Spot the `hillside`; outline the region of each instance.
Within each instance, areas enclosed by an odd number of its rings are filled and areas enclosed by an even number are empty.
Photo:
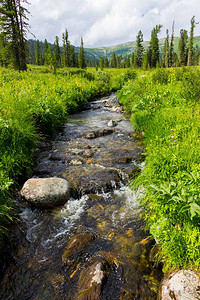
[[[97,60],[101,58],[99,57],[105,57],[107,52],[108,59],[109,58],[113,56],[111,55],[115,52],[116,56],[120,55],[124,56],[127,55],[131,55],[132,53],[136,48],[136,43],[137,42],[133,41],[131,42],[127,42],[122,44],[111,46],[104,47],[90,48],[84,48],[85,53],[87,61],[88,60]],[[35,56],[34,55],[34,45],[35,41],[33,40],[29,40],[29,52],[31,57]],[[194,47],[199,47],[200,49],[200,36],[196,36],[195,38],[194,36]],[[176,53],[178,50],[179,37],[175,37],[174,42],[174,49]],[[165,39],[164,38],[159,40],[160,48],[161,52],[162,52],[164,44]],[[149,45],[149,41],[144,41],[143,44],[145,49],[147,49]],[[43,47],[44,43],[43,42],[39,42],[40,48],[43,53]],[[79,47],[74,47],[77,54],[78,56],[79,48]],[[53,51],[53,45],[49,43],[50,46]],[[61,46],[61,50],[62,52],[62,48]]]
[[[120,55],[124,56],[127,55],[131,55],[132,53],[136,48],[136,42],[134,41],[132,42],[128,42],[121,44],[113,46],[104,47],[92,48],[85,48],[85,53],[87,53],[96,57],[97,58],[101,57],[100,56],[104,57],[106,55],[106,51],[108,57],[112,56],[112,54],[114,51],[116,55]],[[175,37],[174,40],[174,49],[176,53],[178,50],[179,37]],[[196,44],[199,48],[200,46],[200,36],[196,36],[195,38],[194,36],[194,47],[196,47]],[[159,40],[160,47],[161,51],[163,50],[165,38]],[[148,41],[144,41],[143,44],[144,48],[147,49],[149,45],[150,42]]]

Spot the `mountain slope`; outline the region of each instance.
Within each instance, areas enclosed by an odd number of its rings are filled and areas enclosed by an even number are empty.
[[[134,50],[136,49],[136,42],[132,41],[134,42],[129,42],[113,46],[106,47],[90,48],[85,48],[85,53],[92,55],[97,58],[104,57],[106,56],[106,51],[107,53],[108,58],[109,57],[113,56],[112,55],[114,51],[116,55],[120,55],[124,56],[127,55],[131,55]],[[175,37],[174,40],[174,51],[177,52],[178,50],[179,37]],[[196,36],[195,38],[194,36],[194,47],[196,47],[196,44],[200,49],[200,36]],[[159,40],[160,49],[162,50],[164,46],[164,42],[165,40],[164,38]],[[149,46],[150,41],[144,41],[143,44],[143,45],[146,50]]]
[[[97,60],[106,56],[106,52],[109,59],[111,57],[114,52],[117,56],[120,55],[124,56],[127,55],[131,55],[132,53],[136,48],[136,42],[132,41],[134,42],[127,42],[122,44],[111,46],[106,47],[88,48],[84,48],[85,55],[87,60]],[[34,47],[35,41],[33,40],[29,40],[29,50],[31,54],[31,56],[34,56]],[[198,46],[200,49],[200,36],[196,36],[195,38],[194,36],[194,47]],[[177,52],[178,50],[179,37],[175,37],[174,40],[174,51]],[[160,48],[161,52],[162,52],[164,45],[165,38],[159,40]],[[145,51],[149,46],[149,41],[144,41],[143,44]],[[39,42],[40,48],[43,53],[43,47],[44,43],[43,42]],[[76,54],[78,55],[79,51],[79,47],[74,47],[75,49]],[[53,51],[53,45],[49,43],[50,46]],[[62,48],[61,46],[61,50],[62,52]]]

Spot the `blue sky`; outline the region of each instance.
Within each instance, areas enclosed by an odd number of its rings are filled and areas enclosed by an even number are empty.
[[[166,36],[166,28],[171,33],[173,21],[175,21],[175,35],[179,37],[180,29],[187,29],[189,34],[190,27],[190,20],[194,14],[196,22],[200,22],[200,0],[107,0],[30,0],[31,4],[27,7],[31,13],[29,17],[30,31],[35,35],[37,39],[44,41],[45,37],[49,42],[53,43],[57,34],[60,40],[60,44],[62,44],[62,33],[67,27],[70,43],[78,47],[82,36],[83,38],[85,47],[89,47],[110,46],[122,43],[136,40],[136,35],[140,29],[144,36],[144,40],[150,40],[151,29],[158,24],[164,25],[159,36],[160,38]],[[195,26],[195,35],[200,35],[200,23]],[[33,38],[29,33],[27,38]]]

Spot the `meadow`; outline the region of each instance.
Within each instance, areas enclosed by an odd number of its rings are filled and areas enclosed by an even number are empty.
[[[176,268],[199,268],[200,264],[200,162],[200,74],[199,68],[171,68],[169,69],[158,69],[139,73],[137,79],[129,81],[118,93],[121,102],[130,116],[135,132],[135,136],[144,136],[144,142],[146,147],[145,158],[145,166],[141,174],[136,178],[132,179],[131,184],[133,188],[143,187],[144,193],[140,200],[145,210],[144,218],[151,233],[157,242],[158,253],[157,260],[164,262],[164,272]]]

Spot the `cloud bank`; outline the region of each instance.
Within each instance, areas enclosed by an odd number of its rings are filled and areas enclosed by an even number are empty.
[[[200,21],[200,0],[145,0],[141,1],[135,0],[58,0],[32,0],[28,8],[31,13],[29,17],[30,30],[36,37],[36,39],[42,40],[46,39],[53,44],[56,35],[60,40],[60,44],[62,44],[62,34],[67,27],[70,43],[78,47],[82,36],[83,38],[85,47],[91,47],[108,46],[135,40],[139,30],[141,30],[144,36],[144,40],[150,40],[151,31],[154,26],[158,24],[164,25],[159,36],[164,38],[167,28],[170,32],[174,20],[175,22],[175,35],[179,36],[180,29],[190,30],[190,20],[194,14],[196,22]],[[195,26],[195,35],[200,35],[200,24]],[[27,38],[31,38],[30,33]]]

